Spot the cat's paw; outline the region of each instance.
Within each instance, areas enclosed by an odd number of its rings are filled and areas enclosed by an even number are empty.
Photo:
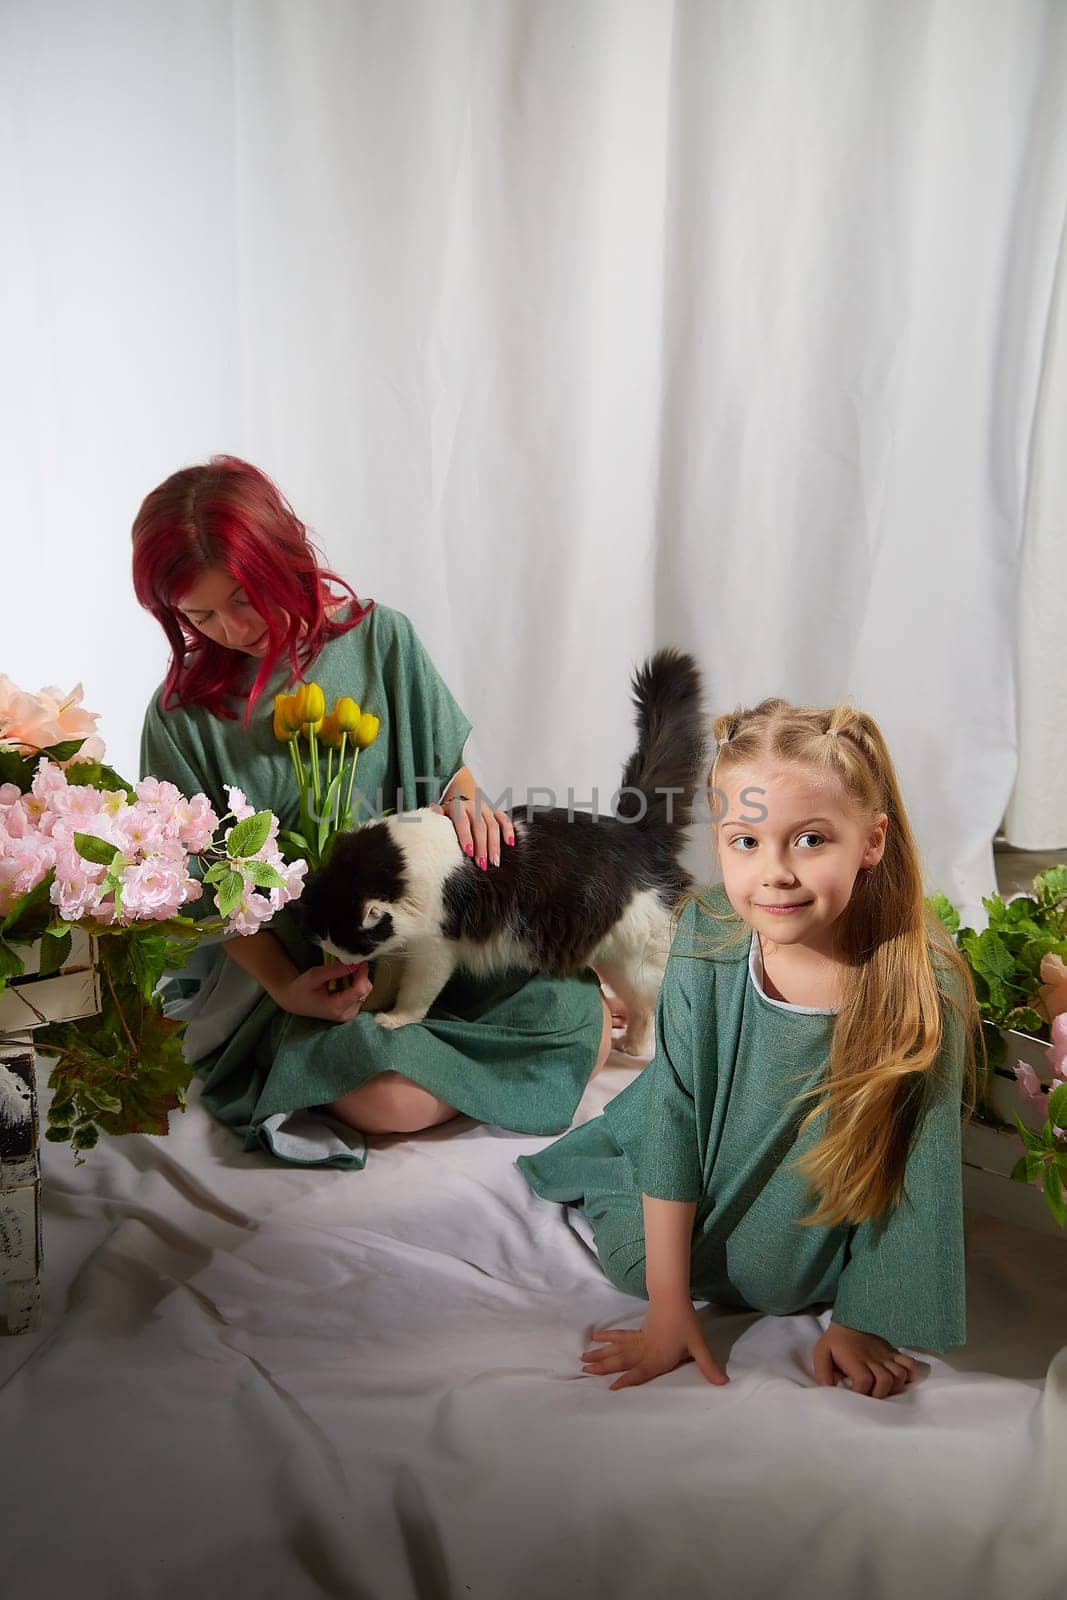
[[[394,1010],[386,1012],[376,1013],[374,1019],[379,1026],[391,1029],[397,1029],[404,1026],[422,1021],[424,1015]]]
[[[648,1058],[652,1055],[654,1040],[651,1030],[647,1028],[636,1030],[629,1026],[621,1036],[613,1041],[613,1048],[626,1055],[637,1058]]]

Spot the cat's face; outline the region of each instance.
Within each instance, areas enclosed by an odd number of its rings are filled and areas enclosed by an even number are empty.
[[[349,961],[371,959],[403,946],[411,931],[412,909],[406,898],[407,883],[404,856],[385,823],[369,823],[354,832],[338,836],[326,865],[308,875],[299,904],[303,922],[314,939],[332,954]]]

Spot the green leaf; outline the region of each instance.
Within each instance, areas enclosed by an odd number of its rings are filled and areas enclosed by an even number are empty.
[[[57,916],[50,899],[50,891],[56,874],[52,868],[42,881],[26,894],[18,899],[0,924],[0,937],[13,942],[30,942],[40,937]]]
[[[24,962],[20,955],[7,943],[0,939],[0,991],[9,979],[20,976],[25,971]]]
[[[97,1110],[115,1115],[122,1114],[122,1101],[115,1095],[95,1086],[86,1085],[82,1092],[85,1099]]]
[[[1037,1133],[1022,1122],[1017,1113],[1014,1120],[1019,1135],[1028,1151],[1044,1152],[1048,1147],[1044,1139]]]
[[[114,845],[98,837],[75,830],[73,837],[76,849],[81,857],[93,864],[110,866],[119,852]]]
[[[1033,1152],[1029,1152],[1016,1163],[1011,1172],[1010,1176],[1013,1181],[1019,1181],[1031,1184],[1037,1182],[1041,1176],[1044,1166],[1044,1162],[1041,1156]]]
[[[57,762],[68,761],[77,754],[85,742],[87,735],[60,742],[50,746],[42,748],[41,755]]]
[[[1053,907],[1067,898],[1067,866],[1059,865],[1046,869],[1034,879],[1034,888],[1043,907]]]
[[[29,759],[11,749],[0,749],[0,784],[10,782],[17,786],[22,793],[27,793],[31,786],[38,758]]]
[[[1065,1209],[1063,1181],[1060,1174],[1053,1166],[1048,1166],[1045,1172],[1044,1193],[1050,1210],[1061,1228],[1065,1226]]]
[[[98,761],[78,761],[70,764],[64,771],[69,784],[89,786],[105,792],[123,793],[130,799],[135,798],[135,791],[132,786],[109,766]]]
[[[84,1123],[74,1129],[70,1137],[70,1142],[75,1151],[90,1150],[97,1145],[99,1137],[99,1131],[96,1126],[90,1123]]]
[[[58,937],[45,937],[40,945],[39,972],[42,977],[50,976],[59,971],[70,954],[72,939],[70,930],[66,929]]]
[[[949,933],[954,935],[958,932],[960,925],[960,918],[956,909],[944,894],[938,891],[928,899],[927,903]]]
[[[254,855],[266,842],[270,829],[272,818],[270,811],[262,811],[235,824],[230,832],[226,847],[228,854],[233,858],[242,858]]]
[[[1048,1101],[1048,1113],[1050,1122],[1060,1127],[1067,1127],[1067,1083],[1062,1083],[1051,1091]]]
[[[231,871],[219,883],[216,889],[216,903],[219,914],[224,918],[229,917],[238,905],[244,893],[244,883],[242,875],[236,871]]]
[[[259,861],[249,861],[242,867],[242,872],[245,878],[258,888],[284,888],[285,880],[277,870],[267,862]]]

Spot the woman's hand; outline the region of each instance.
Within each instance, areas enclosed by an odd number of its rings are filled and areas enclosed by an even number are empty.
[[[340,1023],[348,1021],[358,1014],[372,986],[368,973],[368,965],[366,961],[354,964],[332,963],[295,973],[270,989],[271,998],[288,1013]],[[338,983],[338,987],[331,991],[331,983]]]
[[[461,849],[484,871],[491,865],[499,867],[502,841],[511,846],[515,843],[514,828],[506,812],[491,809],[468,768],[460,770],[436,809],[445,813],[453,822]]]
[[[816,1344],[813,1353],[814,1373],[817,1383],[823,1386],[833,1386],[840,1376],[849,1380],[853,1391],[881,1399],[900,1394],[916,1375],[917,1362],[878,1336],[832,1322]]]
[[[593,1336],[595,1346],[582,1353],[582,1372],[598,1376],[618,1372],[622,1374],[611,1386],[612,1390],[644,1383],[690,1360],[694,1361],[707,1381],[720,1387],[729,1380],[710,1352],[691,1302],[679,1301],[661,1305],[651,1302],[641,1330],[611,1329]]]

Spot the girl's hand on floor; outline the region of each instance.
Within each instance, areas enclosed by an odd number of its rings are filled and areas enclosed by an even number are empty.
[[[840,1378],[847,1378],[855,1392],[881,1399],[900,1394],[916,1375],[917,1362],[878,1336],[832,1322],[816,1344],[813,1353],[814,1374],[818,1384],[832,1387]]]
[[[591,1375],[622,1374],[610,1387],[615,1390],[644,1383],[690,1360],[694,1361],[709,1384],[722,1385],[729,1380],[709,1350],[691,1303],[661,1308],[651,1304],[641,1330],[612,1329],[593,1335],[594,1346],[582,1353],[582,1371]]]
[[[368,962],[354,964],[336,963],[311,968],[272,988],[271,996],[277,1004],[289,1013],[338,1023],[347,1021],[358,1014],[373,985],[368,974]],[[340,984],[331,991],[330,984]]]

